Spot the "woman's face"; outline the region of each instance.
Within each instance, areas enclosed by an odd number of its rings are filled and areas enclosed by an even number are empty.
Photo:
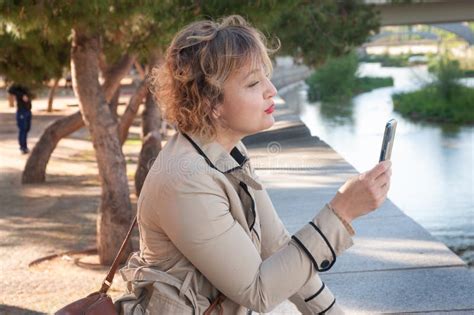
[[[275,103],[273,99],[277,92],[274,86],[266,75],[263,65],[257,68],[253,67],[249,64],[241,68],[229,76],[225,82],[223,88],[223,102],[217,106],[216,111],[222,126],[225,133],[232,137],[242,138],[248,135],[254,134],[271,127],[274,123],[274,118],[272,113],[275,109]]]

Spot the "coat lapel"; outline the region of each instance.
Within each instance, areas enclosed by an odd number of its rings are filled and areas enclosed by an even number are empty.
[[[243,145],[240,141],[237,146],[233,148],[230,154],[217,142],[205,142],[198,137],[191,135],[181,134],[179,136],[184,137],[191,143],[201,156],[203,156],[209,166],[224,174],[236,190],[242,205],[243,213],[240,212],[236,213],[230,209],[234,217],[247,232],[260,252],[260,229],[257,225],[259,224],[256,211],[256,206],[254,197],[250,187],[256,190],[263,190],[262,186],[252,175],[250,171],[249,158],[238,149],[239,145],[243,149]]]
[[[198,152],[206,158],[208,164],[212,164],[212,167],[216,169],[222,173],[227,174],[233,177],[237,180],[256,190],[263,190],[262,185],[249,173],[248,168],[249,158],[242,153],[237,147],[244,147],[240,140],[238,145],[232,149],[229,154],[217,141],[206,142],[201,138],[191,134],[179,134],[185,137],[191,142]]]

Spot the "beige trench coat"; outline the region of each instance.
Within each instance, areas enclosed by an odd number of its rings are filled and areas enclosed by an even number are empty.
[[[318,273],[329,270],[336,260],[336,256],[352,245],[352,231],[348,230],[326,204],[313,219],[291,237],[277,214],[267,193],[251,166],[246,148],[240,141],[230,154],[217,142],[205,143],[197,137],[177,133],[168,142],[154,162],[144,183],[138,202],[138,222],[140,237],[140,250],[130,258],[127,266],[121,270],[123,278],[128,282],[129,293],[120,299],[122,311],[129,314],[202,314],[221,291],[226,297],[221,306],[224,314],[249,314],[253,312],[269,312],[288,298],[304,314],[338,314],[342,313],[333,295],[320,279]]]

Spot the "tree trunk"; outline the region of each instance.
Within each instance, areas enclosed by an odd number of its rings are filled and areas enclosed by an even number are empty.
[[[109,106],[114,119],[116,120],[114,121],[118,121],[118,111],[117,113],[119,102],[120,92],[120,86],[119,86],[113,95],[109,103]]]
[[[125,54],[115,63],[112,66],[108,67],[104,74],[105,81],[102,85],[105,92],[105,97],[107,100],[111,100],[116,90],[119,88],[122,78],[126,76],[129,72],[135,60],[135,55]]]
[[[155,131],[159,131],[161,126],[162,121],[161,112],[159,108],[155,102],[154,98],[151,92],[148,91],[146,97],[145,104],[145,108],[142,115],[142,136],[145,137],[149,133]]]
[[[51,126],[47,128],[41,136],[38,142],[29,156],[24,170],[22,176],[22,184],[40,183],[45,181],[46,168],[52,153],[60,140],[78,130],[84,126],[80,112],[56,120]],[[121,79],[127,74],[133,62],[122,62],[128,58],[126,54],[118,62],[111,66],[112,70],[108,71],[103,86],[107,100],[111,100],[113,95],[120,85]]]
[[[128,136],[128,132],[138,111],[139,107],[146,95],[147,91],[147,85],[144,79],[139,85],[130,99],[127,107],[125,111],[120,120],[119,131],[119,135],[120,141],[122,145],[126,140]]]
[[[142,80],[145,80],[146,76],[146,72],[142,65],[141,65],[139,61],[136,60],[134,63],[135,68],[137,71],[139,75]]]
[[[106,96],[98,80],[99,72],[98,65],[100,50],[100,44],[99,37],[87,34],[78,28],[74,28],[71,55],[71,66],[73,81],[73,87],[79,99],[79,105],[83,119],[90,132],[97,160],[102,189],[101,199],[97,222],[97,248],[101,264],[111,264],[118,251],[131,221],[132,213],[126,170],[126,162],[121,147],[118,135],[118,125],[107,103]],[[125,250],[131,252],[131,242]]]
[[[37,183],[45,182],[45,171],[51,155],[60,140],[65,137],[84,126],[80,111],[63,118],[57,120],[46,128],[39,140],[34,147],[26,163],[22,176],[22,184]]]
[[[47,127],[34,147],[27,160],[22,176],[22,184],[40,183],[45,182],[46,167],[54,150],[61,139],[68,136],[83,127],[84,123],[80,112],[79,111],[75,113],[57,120]]]
[[[139,196],[141,190],[147,174],[153,163],[161,150],[161,137],[160,133],[161,121],[161,113],[158,107],[155,103],[152,94],[148,92],[145,104],[145,109],[142,114],[142,146],[139,157],[137,168],[135,175],[135,183],[136,195]]]
[[[48,103],[47,112],[52,112],[53,110],[53,101],[55,94],[55,92],[57,88],[59,82],[59,78],[55,78],[54,80],[53,87],[50,89],[48,99]]]
[[[148,84],[146,79],[147,73],[138,61],[135,61],[134,64],[142,79],[134,94],[130,100],[126,110],[121,118],[121,122],[119,128],[119,134],[122,145],[126,140],[128,136],[128,131],[135,117],[139,107],[143,100],[149,94]],[[163,60],[163,55],[160,50],[154,49],[150,54],[148,59],[149,61],[147,68],[150,69]],[[154,103],[152,99],[148,100]],[[158,113],[161,118],[160,111]],[[146,136],[146,133],[143,134]]]

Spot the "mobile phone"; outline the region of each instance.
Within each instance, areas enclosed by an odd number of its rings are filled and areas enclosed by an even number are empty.
[[[390,119],[386,124],[384,134],[381,151],[380,154],[379,162],[385,161],[386,160],[390,160],[392,151],[397,124],[397,121],[394,119]]]

